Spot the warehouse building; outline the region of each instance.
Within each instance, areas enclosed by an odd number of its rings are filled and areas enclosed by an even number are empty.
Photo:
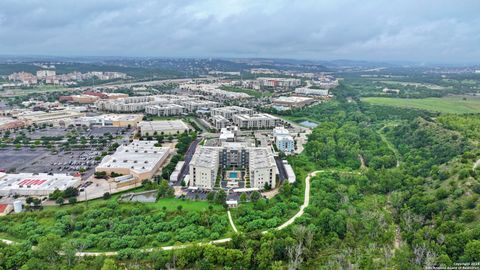
[[[186,123],[181,120],[163,120],[161,121],[143,121],[138,124],[139,129],[142,136],[149,136],[156,134],[161,135],[159,134],[169,135],[183,133],[189,131],[189,127]]]
[[[18,115],[18,119],[24,121],[27,125],[34,124],[52,124],[56,126],[67,126],[72,123],[74,119],[85,116],[86,114],[70,110],[59,110],[57,111],[48,112],[40,111],[34,111],[28,112]]]
[[[297,108],[301,108],[311,104],[315,102],[316,101],[312,98],[306,97],[290,96],[290,97],[285,96],[281,96],[272,100],[272,103],[275,105],[284,107],[292,109]]]
[[[8,174],[4,173],[0,173],[0,196],[18,195],[19,196],[47,196],[57,189],[62,191],[69,187],[77,187],[80,183],[81,177],[72,176],[67,174],[50,174],[42,173],[38,174],[30,173]]]
[[[298,94],[316,96],[328,96],[329,92],[329,90],[327,89],[314,89],[303,87],[301,88],[299,88],[295,89],[295,93]]]
[[[110,125],[114,127],[136,127],[140,121],[142,121],[143,118],[143,114],[109,114],[105,115],[101,115],[100,117],[104,123],[104,125]]]
[[[114,154],[105,156],[95,170],[97,172],[105,172],[108,174],[114,173],[124,175],[132,175],[136,180],[140,181],[152,178],[159,168],[164,164],[171,152],[171,148],[159,147],[155,147],[156,141],[133,141],[131,144],[119,146]]]
[[[86,125],[84,126],[98,125],[102,126],[125,127],[136,127],[139,122],[143,119],[143,114],[104,114],[106,115],[91,116],[87,116],[78,118],[73,121],[74,125],[79,126]]]

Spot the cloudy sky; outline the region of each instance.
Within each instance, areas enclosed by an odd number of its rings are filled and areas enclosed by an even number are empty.
[[[480,63],[480,1],[476,0],[298,0],[205,0],[201,1],[181,0],[164,1],[158,0],[0,0],[0,54],[83,56],[152,56],[175,57],[271,57],[327,60],[339,59],[374,60],[380,61],[403,60],[426,62],[461,62]]]

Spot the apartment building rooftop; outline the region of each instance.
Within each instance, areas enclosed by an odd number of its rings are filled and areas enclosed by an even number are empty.
[[[218,163],[212,162],[217,159],[218,159],[219,152],[219,148],[217,147],[212,147],[202,146],[197,148],[195,153],[190,162],[190,166],[202,167],[206,168],[215,169],[218,167]]]

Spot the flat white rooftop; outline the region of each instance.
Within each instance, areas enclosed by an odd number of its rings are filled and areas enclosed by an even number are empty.
[[[269,114],[264,114],[264,113],[262,114],[252,114],[254,115],[242,114],[234,116],[238,119],[243,120],[249,121],[247,120],[259,120],[270,119],[274,120],[278,119],[278,118]]]
[[[264,147],[252,147],[250,148],[249,149],[249,163],[250,169],[259,169],[263,168],[276,167],[276,163],[272,152],[270,148]]]
[[[66,174],[56,174],[50,175],[46,173],[24,173],[12,174],[0,173],[0,195],[7,195],[11,192],[23,195],[31,192],[34,194],[40,192],[40,193],[44,192],[47,194],[54,191],[55,189],[64,190],[69,187],[78,185],[81,177],[78,177]]]
[[[314,99],[312,98],[307,97],[291,96],[282,96],[277,98],[276,97],[273,101],[275,102],[276,101],[288,103],[298,103],[310,101],[314,101]]]
[[[203,167],[205,168],[216,169],[218,165],[218,164],[219,163],[214,161],[218,161],[219,152],[219,148],[217,147],[213,147],[201,146],[197,148],[195,153],[190,163],[191,166]]]
[[[104,157],[102,161],[96,168],[126,168],[139,173],[149,172],[153,170],[157,164],[163,160],[170,153],[170,149],[165,147],[155,147],[156,141],[134,141],[127,146],[123,145],[118,147],[115,153]]]
[[[144,116],[141,114],[106,114],[104,115],[100,115],[99,118],[102,119],[106,121],[134,121],[142,118]]]
[[[159,131],[164,130],[188,130],[189,128],[186,123],[181,120],[166,120],[162,121],[143,121],[138,124],[139,129],[151,130],[155,130]]]

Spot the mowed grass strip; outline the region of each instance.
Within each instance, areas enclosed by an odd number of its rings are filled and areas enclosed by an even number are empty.
[[[416,99],[396,98],[370,97],[361,99],[362,101],[373,104],[392,106],[408,108],[413,108],[444,113],[464,114],[469,113],[480,113],[480,98],[476,97],[465,97],[464,101],[464,97],[452,96],[453,97],[433,98]]]

